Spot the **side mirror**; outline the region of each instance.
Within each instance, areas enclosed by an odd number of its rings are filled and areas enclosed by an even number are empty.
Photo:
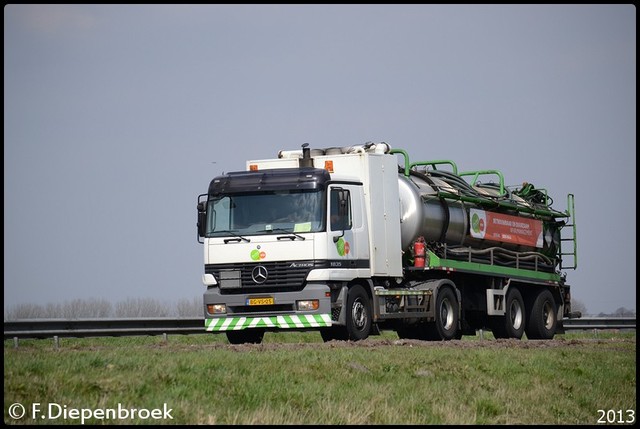
[[[198,242],[203,243],[203,241],[200,241],[200,237],[204,237],[206,232],[206,208],[205,201],[198,201],[197,206],[197,224]],[[202,196],[202,195],[198,197],[200,198]]]

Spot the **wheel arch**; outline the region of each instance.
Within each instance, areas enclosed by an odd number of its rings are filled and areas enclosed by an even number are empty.
[[[374,283],[371,279],[363,278],[357,278],[347,282],[347,287],[350,288],[356,285],[362,285],[371,301],[373,299],[374,291]]]

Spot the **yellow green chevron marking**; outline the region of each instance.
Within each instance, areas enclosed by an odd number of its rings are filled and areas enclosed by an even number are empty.
[[[319,315],[292,315],[276,316],[254,317],[233,317],[205,319],[205,325],[206,331],[219,331],[240,330],[250,328],[313,328],[331,326],[331,314],[321,314]]]

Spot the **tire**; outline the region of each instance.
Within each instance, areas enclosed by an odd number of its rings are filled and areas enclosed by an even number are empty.
[[[495,338],[512,338],[521,339],[525,330],[526,318],[524,301],[519,290],[512,287],[507,292],[505,304],[505,316],[496,318],[493,324],[492,331]]]
[[[242,344],[246,343],[255,344],[259,344],[262,342],[264,334],[265,333],[264,329],[245,329],[241,330],[235,330],[227,331],[226,334],[228,340],[230,344]]]
[[[366,339],[370,334],[372,323],[372,311],[370,299],[364,289],[361,285],[355,285],[349,289],[348,294],[346,312],[346,336],[348,340],[355,341]]]
[[[529,339],[553,339],[557,328],[557,307],[554,298],[549,290],[545,289],[538,294],[533,302],[529,316],[526,329],[526,334]]]
[[[431,339],[433,333],[433,339],[446,341],[458,338],[459,312],[459,303],[453,290],[448,287],[439,289],[437,294],[435,312],[436,310],[434,326],[427,326],[428,335]]]

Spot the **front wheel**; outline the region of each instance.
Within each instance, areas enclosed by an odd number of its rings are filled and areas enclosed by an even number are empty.
[[[370,299],[365,290],[361,285],[355,285],[349,289],[347,301],[346,328],[347,340],[357,341],[365,339],[369,336],[372,323],[372,311]]]
[[[557,306],[550,291],[545,289],[535,298],[530,312],[526,330],[527,337],[530,339],[553,339],[557,328]]]
[[[346,306],[342,309],[346,312],[346,324],[343,326],[334,326],[320,329],[321,336],[324,342],[335,340],[344,341],[348,340],[357,341],[365,339],[369,336],[372,325],[372,313],[371,302],[364,288],[360,285],[355,285],[348,290]]]

